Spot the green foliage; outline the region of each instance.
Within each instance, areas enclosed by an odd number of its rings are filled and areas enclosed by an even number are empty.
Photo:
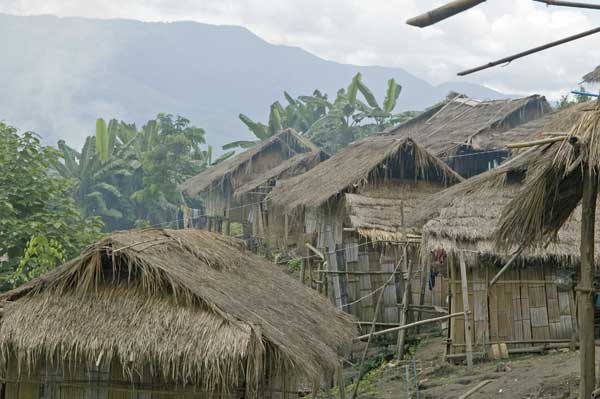
[[[170,221],[174,221],[177,208],[183,201],[177,187],[184,180],[196,174],[210,164],[215,164],[234,154],[231,150],[212,162],[212,148],[204,149],[205,133],[203,129],[193,126],[186,118],[160,113],[156,119],[150,120],[139,130],[132,124],[111,120],[107,125],[101,118],[96,121],[96,134],[87,138],[80,153],[61,141],[57,144],[62,156],[61,162],[56,161],[53,165],[60,175],[72,181],[72,194],[86,216],[100,216],[107,231],[152,225],[168,226]]]
[[[50,171],[51,167],[59,162],[59,151],[50,147],[42,146],[36,136],[29,132],[19,135],[15,129],[0,123],[0,203],[0,288],[5,289],[12,284],[26,280],[43,270],[49,270],[63,260],[77,255],[81,249],[98,239],[102,224],[98,218],[84,218],[70,194],[72,189],[72,182]],[[65,165],[74,160],[65,160]]]
[[[23,283],[41,275],[49,271],[59,264],[63,263],[67,260],[65,251],[60,242],[54,239],[49,239],[44,236],[34,236],[29,242],[25,250],[24,254],[10,280],[15,286]]]
[[[287,267],[290,272],[299,272],[301,268],[302,260],[302,258],[292,258],[287,261]]]
[[[399,96],[401,92],[401,87],[393,78],[389,80],[382,108],[373,93],[362,80],[362,75],[358,72],[352,79],[347,88],[338,90],[334,101],[330,102],[327,95],[315,90],[311,96],[301,96],[294,98],[287,92],[283,92],[288,105],[284,107],[277,101],[271,105],[268,125],[253,121],[244,114],[240,114],[240,119],[256,137],[258,141],[239,141],[227,144],[222,149],[248,148],[286,128],[292,128],[297,131],[303,133],[327,152],[334,153],[351,142],[369,135],[383,130],[388,127],[404,121],[417,114],[416,112],[405,112],[398,114],[393,113]]]
[[[578,104],[584,103],[590,101],[592,97],[580,94],[576,94],[572,96],[570,93],[565,95],[561,96],[556,105],[558,110],[562,110]],[[579,92],[586,93],[586,89],[581,85],[578,90]]]

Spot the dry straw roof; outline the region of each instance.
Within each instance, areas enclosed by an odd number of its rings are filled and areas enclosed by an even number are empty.
[[[483,101],[474,100],[463,95],[452,93],[445,102],[432,107],[429,111],[392,129],[389,133],[397,134],[403,137],[412,137],[420,144],[433,153],[439,156],[449,153],[463,145],[467,145],[479,150],[491,150],[501,148],[510,141],[504,140],[497,134],[511,129],[523,123],[536,119],[550,111],[551,107],[544,97],[538,95],[534,95],[518,99]],[[493,140],[489,137],[492,133],[496,133]]]
[[[345,203],[351,226],[357,229],[358,233],[372,240],[400,240],[405,238],[405,221],[414,210],[419,207],[424,199],[433,194],[440,191],[440,186],[425,181],[404,180],[385,185],[380,185],[372,187],[366,187],[358,194],[346,193],[345,198]]]
[[[584,173],[586,169],[595,172],[600,169],[600,100],[585,104],[579,120],[570,130],[568,138],[550,146],[530,165],[528,178],[523,190],[519,194],[509,205],[501,220],[498,236],[499,243],[506,245],[517,243],[527,246],[537,247],[555,239],[562,229],[563,225],[571,219],[571,215],[579,205],[582,198]],[[514,226],[519,226],[518,230],[512,231]]]
[[[592,71],[583,76],[582,80],[586,83],[596,83],[600,82],[600,66],[598,66]]]
[[[538,148],[523,152],[499,167],[454,186],[426,200],[418,210],[409,216],[408,225],[423,235],[424,250],[431,251],[441,247],[450,253],[464,251],[506,258],[522,243],[517,240],[511,246],[499,249],[496,244],[497,235],[503,213],[507,209],[520,209],[521,205],[512,202],[523,190],[524,184],[537,175],[537,163],[542,159],[546,159],[559,144],[551,144]],[[543,260],[549,258],[554,258],[566,264],[578,263],[579,253],[579,227],[581,219],[581,213],[578,208],[558,232],[556,239],[546,243],[545,247],[531,247],[522,254],[524,258]],[[554,118],[539,130],[533,132],[533,137],[539,136],[542,131],[552,131],[569,120],[577,119],[582,113],[583,106],[578,106],[554,114]],[[511,225],[507,233],[515,237],[521,237],[524,224]],[[600,254],[600,240],[596,240],[596,251]]]
[[[321,151],[305,153],[298,154],[280,164],[274,168],[268,170],[258,175],[248,182],[244,184],[235,190],[234,195],[237,198],[260,189],[261,187],[269,184],[269,182],[275,179],[279,180],[295,176],[304,173],[312,168],[322,161],[328,158],[328,155]]]
[[[182,191],[188,196],[193,197],[202,192],[222,188],[225,182],[231,182],[234,189],[243,184],[242,180],[238,183],[235,182],[240,175],[245,175],[251,171],[253,161],[264,152],[277,145],[280,145],[287,151],[290,158],[298,154],[312,152],[321,152],[318,148],[308,140],[302,137],[291,129],[285,129],[276,135],[239,154],[234,157],[209,168],[197,175],[189,179],[181,185]]]
[[[352,340],[356,328],[347,315],[333,307],[327,300],[283,273],[274,265],[244,250],[238,241],[208,232],[196,230],[149,230],[145,231],[115,233],[86,250],[81,256],[28,284],[2,295],[4,312],[0,329],[0,348],[3,354],[18,353],[31,364],[42,356],[89,361],[119,359],[132,375],[141,375],[148,368],[168,381],[197,384],[202,390],[224,392],[245,379],[247,390],[255,392],[266,367],[294,367],[297,373],[315,382],[338,366],[338,351]]]
[[[371,136],[351,144],[306,173],[283,181],[269,194],[269,198],[275,206],[290,211],[303,207],[312,208],[317,208],[334,198],[338,198],[342,194],[356,192],[360,187],[373,182],[390,178],[390,173],[397,168],[402,176],[393,176],[397,178],[429,180],[450,183],[463,180],[443,162],[426,151],[411,139],[384,134]]]

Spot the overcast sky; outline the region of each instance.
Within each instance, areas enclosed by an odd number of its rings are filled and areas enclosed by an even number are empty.
[[[517,61],[503,68],[496,68],[464,78],[457,77],[456,72],[600,25],[600,11],[551,7],[529,0],[490,0],[466,13],[426,29],[413,28],[404,23],[407,18],[445,2],[428,0],[0,0],[0,12],[23,15],[46,14],[108,18],[127,18],[150,21],[190,20],[208,23],[242,25],[271,43],[298,46],[326,59],[362,65],[398,66],[433,83],[458,80],[477,82],[506,93],[516,94],[541,93],[555,98],[577,87],[580,77],[600,63],[600,35],[593,36]]]

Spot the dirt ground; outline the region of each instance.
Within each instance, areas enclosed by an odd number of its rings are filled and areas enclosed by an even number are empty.
[[[512,356],[508,360],[477,362],[472,372],[468,372],[465,366],[455,366],[443,361],[443,338],[427,338],[418,345],[415,356],[420,399],[433,398],[458,398],[484,380],[492,381],[468,398],[474,399],[495,398],[552,398],[559,399],[576,398],[579,380],[578,375],[578,352],[572,352],[565,349],[550,351],[544,354]],[[365,379],[364,386],[361,382],[360,397],[374,399],[417,398],[414,385],[415,378],[411,376],[410,384],[406,384],[406,370],[405,365],[392,361],[372,371]],[[411,385],[410,393],[407,392],[407,385]]]

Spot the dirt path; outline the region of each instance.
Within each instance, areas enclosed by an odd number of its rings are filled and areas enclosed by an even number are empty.
[[[473,372],[469,373],[464,366],[453,366],[443,361],[443,347],[441,338],[432,338],[420,343],[417,352],[417,366],[419,370],[419,398],[457,398],[484,380],[492,381],[470,397],[470,399],[499,398],[547,398],[559,399],[576,398],[578,386],[578,352],[560,351],[552,351],[542,355],[513,356],[510,360],[482,362],[476,364]],[[389,399],[408,398],[404,376],[405,368],[392,362],[379,368],[367,383],[362,398]],[[410,397],[415,398],[414,388]]]

